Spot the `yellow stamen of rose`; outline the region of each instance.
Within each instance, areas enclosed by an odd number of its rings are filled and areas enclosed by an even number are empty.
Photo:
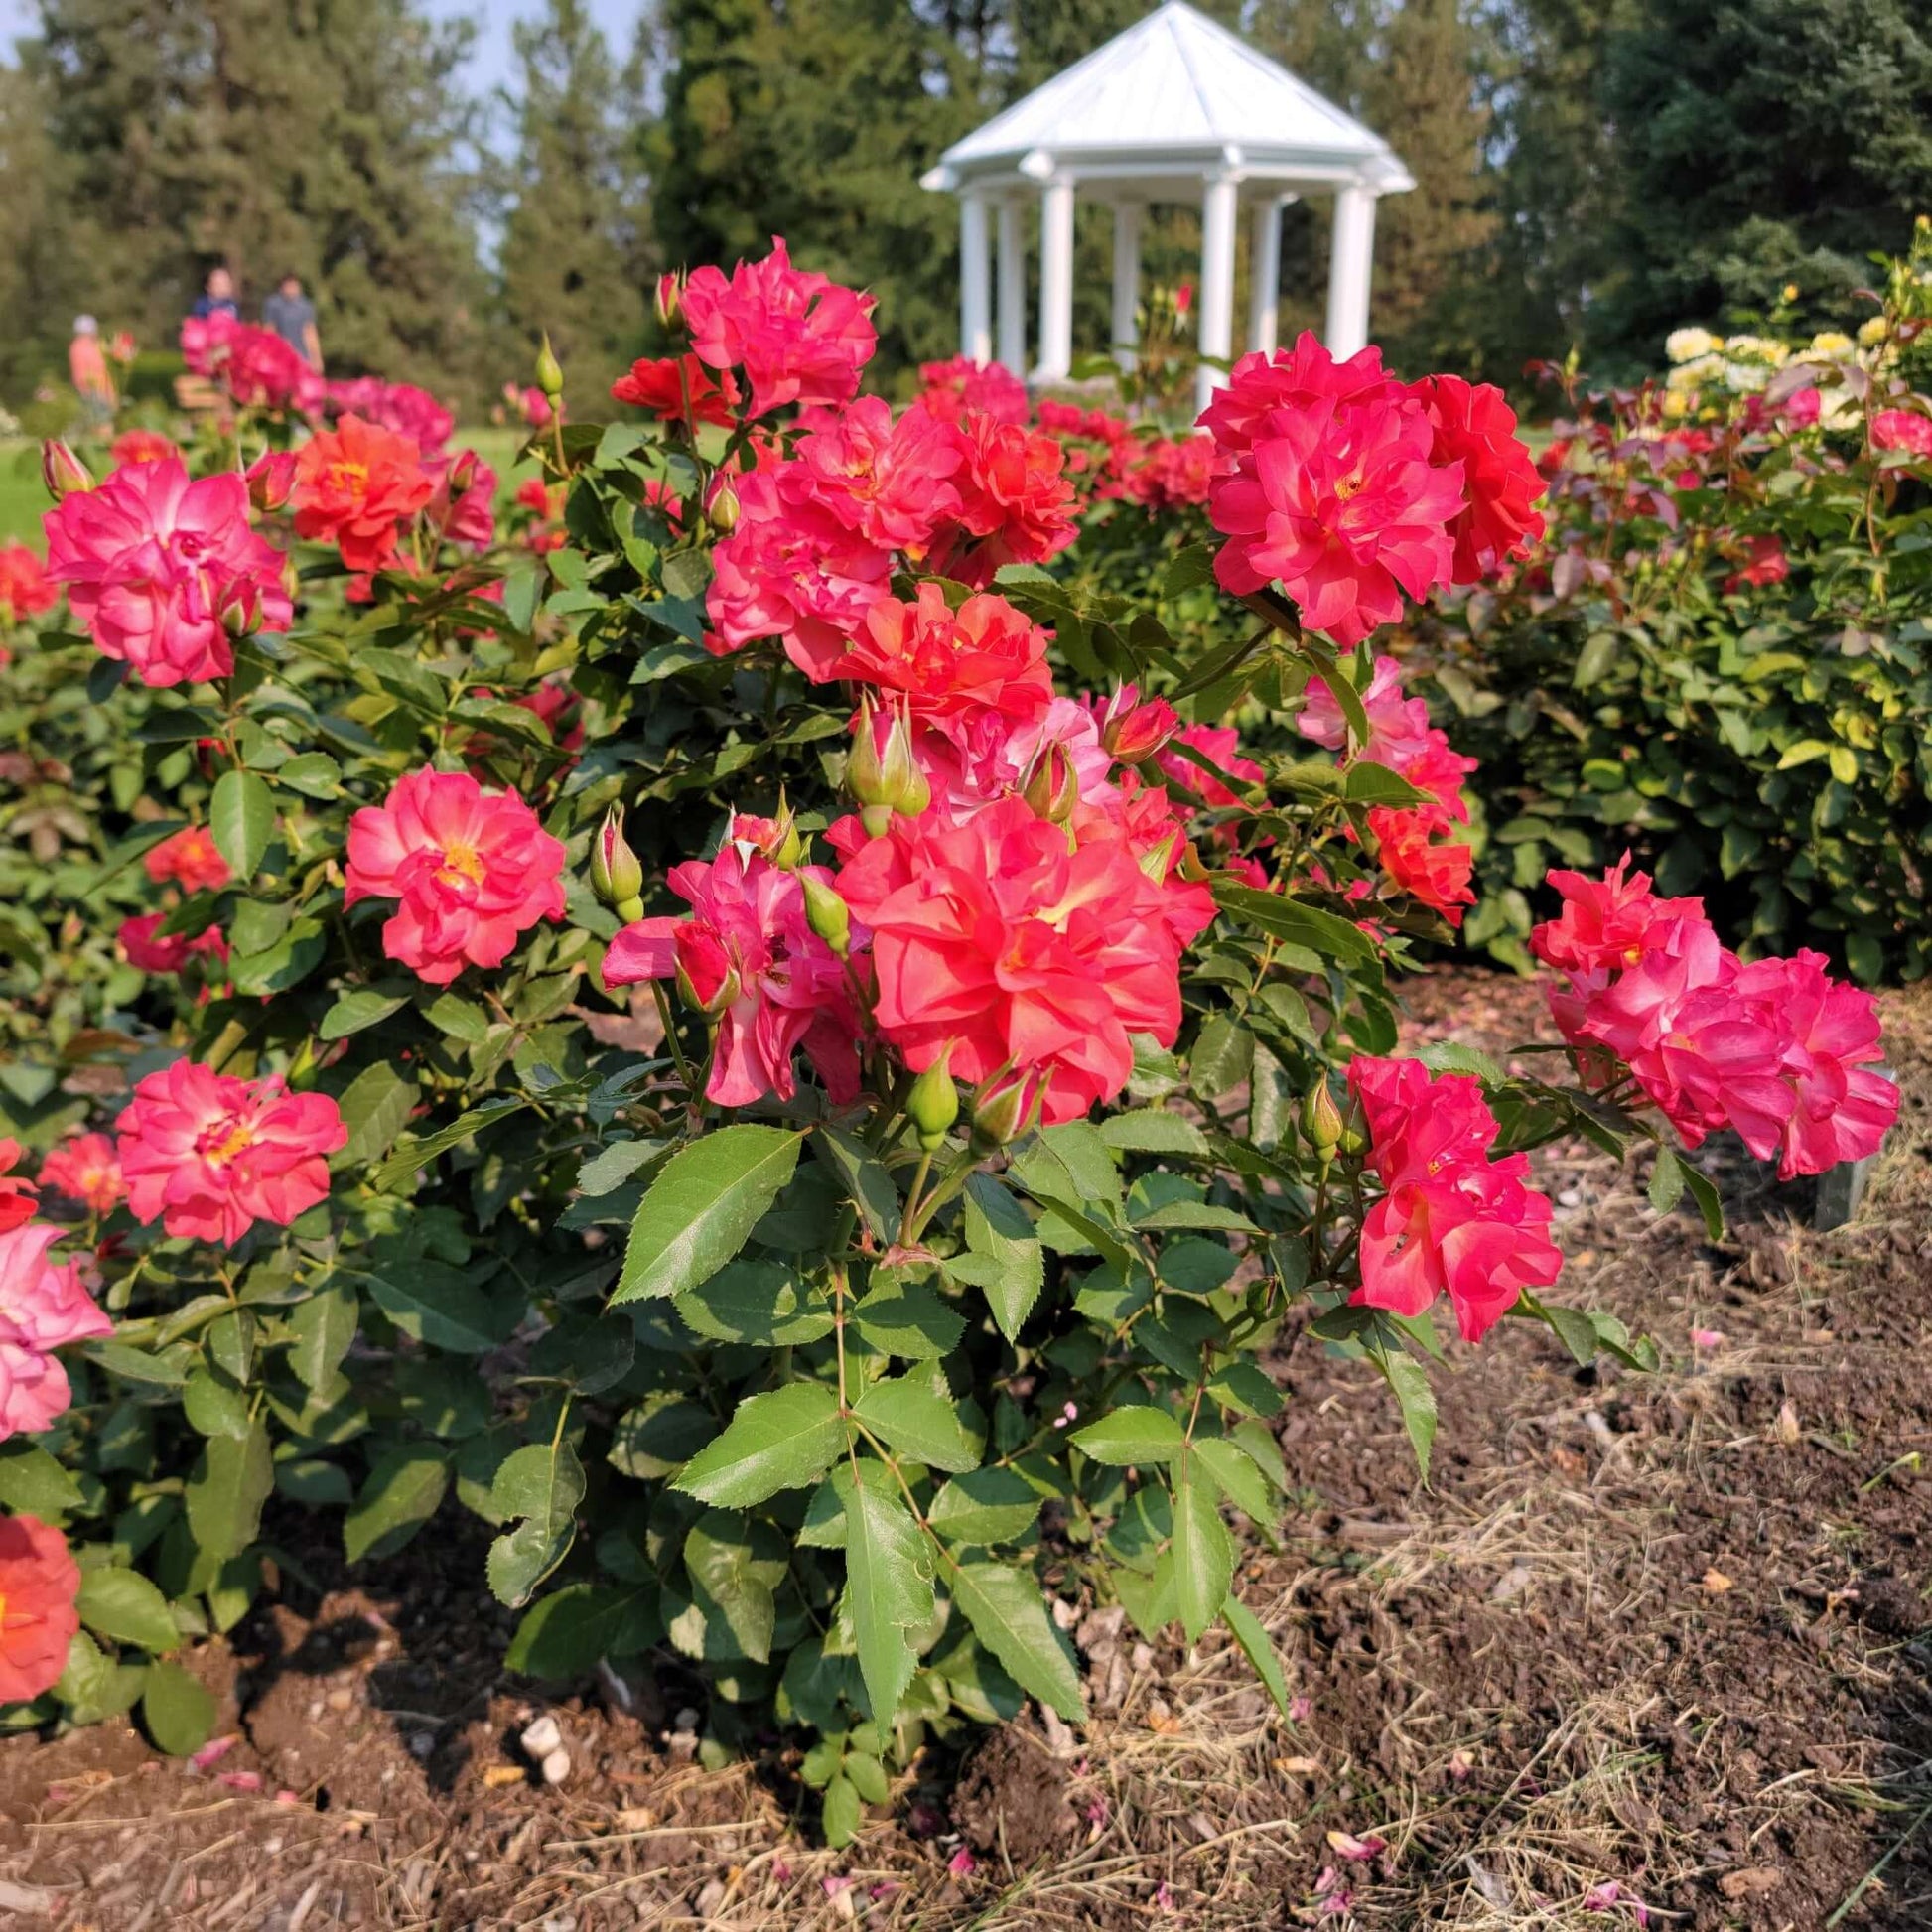
[[[438,872],[439,883],[452,886],[462,879],[478,886],[483,882],[484,868],[475,848],[466,842],[456,841],[446,847],[443,854],[443,863]]]
[[[206,1159],[215,1163],[224,1163],[233,1159],[251,1143],[253,1133],[245,1123],[236,1123],[219,1145],[207,1151]]]

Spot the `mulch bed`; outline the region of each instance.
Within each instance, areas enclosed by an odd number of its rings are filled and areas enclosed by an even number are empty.
[[[203,1769],[157,1758],[128,1725],[0,1745],[0,1923],[116,1932],[153,1928],[791,1927],[1174,1927],[1737,1928],[1741,1932],[1932,1925],[1932,998],[1887,999],[1888,1042],[1909,1106],[1859,1221],[1831,1235],[1811,1232],[1809,1188],[1777,1188],[1733,1147],[1699,1156],[1725,1193],[1732,1224],[1720,1246],[1687,1214],[1652,1214],[1641,1169],[1569,1147],[1541,1163],[1571,1265],[1565,1299],[1612,1308],[1665,1351],[1660,1375],[1578,1369],[1545,1332],[1510,1322],[1479,1350],[1452,1349],[1431,1483],[1421,1487],[1393,1405],[1374,1377],[1307,1342],[1285,1347],[1282,1443],[1298,1491],[1275,1550],[1252,1540],[1239,1587],[1282,1645],[1297,1714],[1284,1722],[1216,1631],[1192,1651],[1144,1645],[1106,1609],[1075,1616],[1094,1716],[1081,1731],[1032,1721],[920,1765],[843,1854],[815,1847],[791,1749],[714,1771],[697,1759],[697,1688],[671,1667],[547,1696],[499,1669],[510,1617],[482,1592],[479,1532],[454,1514],[396,1559],[348,1576],[292,1523],[277,1595],[195,1665],[222,1698],[227,1750]],[[1460,969],[1412,988],[1413,1029],[1494,1049],[1547,1031],[1533,987]],[[545,1709],[563,1728],[572,1775],[546,1788],[515,1738]]]

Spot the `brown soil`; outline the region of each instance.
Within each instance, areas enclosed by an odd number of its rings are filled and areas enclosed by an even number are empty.
[[[814,1847],[791,1751],[714,1772],[696,1762],[696,1690],[675,1674],[606,1683],[550,1704],[499,1671],[509,1617],[481,1592],[481,1544],[457,1518],[350,1587],[327,1555],[293,1539],[266,1610],[197,1659],[234,1743],[206,1769],[158,1759],[127,1725],[0,1745],[0,1923],[28,1928],[541,1928],[569,1932],[635,1926],[1015,1928],[1509,1927],[1768,1932],[1932,1927],[1932,998],[1888,1000],[1890,1048],[1909,1106],[1859,1221],[1834,1235],[1811,1232],[1809,1189],[1773,1187],[1733,1150],[1700,1157],[1726,1196],[1732,1227],[1718,1246],[1685,1214],[1654,1216],[1636,1170],[1572,1147],[1541,1163],[1572,1263],[1565,1299],[1612,1308],[1665,1351],[1660,1375],[1578,1369],[1544,1332],[1513,1323],[1439,1375],[1442,1421],[1431,1484],[1419,1486],[1394,1407],[1373,1377],[1305,1341],[1286,1350],[1283,1445],[1298,1492],[1277,1552],[1253,1544],[1240,1587],[1285,1653],[1297,1715],[1283,1722],[1216,1631],[1191,1652],[1146,1646],[1107,1609],[1075,1616],[1094,1716],[1077,1733],[1048,1719],[919,1767],[843,1854]],[[1544,1032],[1533,988],[1458,971],[1422,981],[1410,1000],[1416,1032],[1490,1047]],[[515,1738],[547,1707],[564,1729],[572,1776],[545,1788]]]

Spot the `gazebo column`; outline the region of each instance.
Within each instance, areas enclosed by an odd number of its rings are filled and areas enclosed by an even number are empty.
[[[961,288],[960,354],[983,366],[993,356],[988,212],[985,198],[970,192],[961,196]]]
[[[1070,373],[1072,354],[1072,302],[1074,218],[1074,184],[1070,177],[1058,176],[1046,183],[1041,200],[1039,357],[1032,378],[1037,385],[1064,381]]]
[[[1278,345],[1282,210],[1294,197],[1270,197],[1255,206],[1252,216],[1251,249],[1251,301],[1247,346],[1250,351],[1272,352]]]
[[[1376,196],[1371,189],[1352,183],[1337,191],[1333,216],[1325,345],[1333,356],[1345,359],[1367,344]]]
[[[1227,360],[1231,355],[1238,185],[1232,173],[1209,175],[1203,196],[1201,281],[1198,305],[1198,349],[1201,356]],[[1205,410],[1215,388],[1227,381],[1226,373],[1202,360],[1196,374],[1196,410]]]
[[[1009,197],[998,204],[998,318],[1000,362],[1018,377],[1025,374],[1027,359],[1026,338],[1027,272],[1025,233],[1025,208]]]
[[[1140,256],[1143,209],[1140,204],[1121,201],[1114,208],[1112,313],[1109,345],[1123,369],[1132,369],[1137,358]]]

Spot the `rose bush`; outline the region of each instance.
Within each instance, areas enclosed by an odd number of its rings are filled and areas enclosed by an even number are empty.
[[[5,1190],[1,1582],[27,1607],[0,1643],[12,1723],[83,1722],[140,1701],[158,1742],[192,1749],[212,1710],[171,1653],[246,1614],[305,1511],[334,1513],[350,1564],[396,1551],[449,1505],[489,1524],[488,1587],[522,1613],[509,1664],[550,1679],[667,1649],[705,1679],[708,1753],[791,1727],[836,1840],[931,1735],[1040,1702],[1077,1718],[1080,1674],[1052,1604],[1118,1599],[1145,1632],[1225,1621],[1279,1701],[1284,1674],[1236,1591],[1235,1513],[1270,1535],[1286,1487],[1267,1351],[1291,1320],[1381,1371],[1427,1464],[1439,1302],[1470,1341],[1508,1315],[1547,1323],[1581,1361],[1653,1359],[1612,1319],[1546,1300],[1563,1262],[1526,1155],[1556,1136],[1654,1146],[1653,1201],[1716,1198],[1674,1149],[1726,1125],[1797,1173],[1869,1149],[1892,1113],[1869,1003],[1811,958],[1741,962],[1688,898],[1658,898],[1640,873],[1554,876],[1566,910],[1539,933],[1568,1080],[1521,1077],[1454,1046],[1398,1056],[1392,978],[1470,903],[1467,768],[1372,642],[1409,598],[1487,579],[1539,539],[1534,473],[1499,396],[1299,346],[1238,365],[1199,437],[1168,442],[1086,411],[1033,423],[1008,385],[949,364],[900,417],[856,395],[873,341],[869,299],[791,266],[779,244],[764,261],[666,281],[658,306],[689,348],[621,375],[601,425],[548,361],[530,449],[545,474],[506,535],[483,527],[476,464],[417,393],[307,394],[243,338],[205,345],[233,411],[98,484],[57,450],[49,553],[74,627],[16,607],[7,685],[3,1125],[28,1149]],[[1179,499],[1190,518],[1140,545],[1144,600],[1044,567]],[[1236,614],[1208,648],[1164,612]]]

